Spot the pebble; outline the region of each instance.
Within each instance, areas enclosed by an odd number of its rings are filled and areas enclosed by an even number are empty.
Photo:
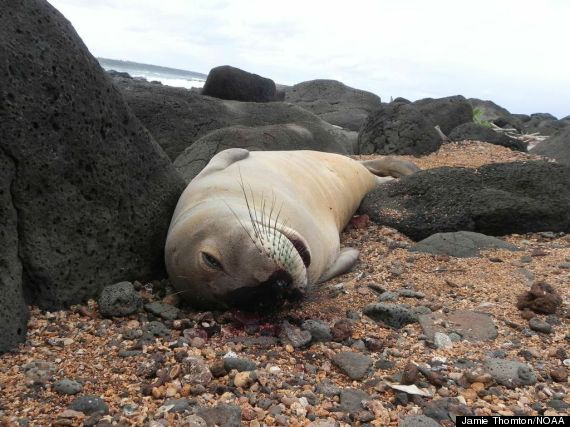
[[[223,357],[223,366],[226,371],[230,371],[234,369],[240,372],[245,371],[252,371],[256,369],[256,363],[250,359],[234,357]]]
[[[361,390],[357,389],[347,388],[349,389],[343,389],[340,393],[340,403],[339,410],[345,412],[351,413],[355,413],[363,409],[362,401],[370,400],[370,396],[365,392]]]
[[[93,414],[97,412],[104,413],[104,414],[108,413],[108,407],[104,400],[98,396],[90,395],[84,395],[86,396],[81,396],[72,401],[69,405],[69,409],[81,412],[87,415]]]
[[[252,372],[246,371],[242,372],[237,372],[234,378],[234,386],[244,388],[248,388],[254,383],[254,379],[252,375]]]
[[[360,380],[367,376],[368,371],[372,364],[372,360],[369,356],[353,352],[341,352],[334,355],[332,358],[333,363],[344,373],[350,378],[354,380]]]
[[[319,320],[314,320],[311,319],[304,321],[301,327],[304,330],[309,332],[311,336],[313,341],[320,342],[328,342],[332,340],[332,335],[330,327],[325,323]]]
[[[99,309],[102,315],[108,317],[120,317],[129,315],[138,312],[142,307],[142,299],[131,282],[120,282],[115,284],[106,286],[103,289],[99,297],[98,302]]]
[[[283,343],[291,345],[294,348],[299,348],[303,347],[307,345],[311,342],[312,337],[310,332],[306,330],[302,330],[299,328],[290,324],[288,321],[283,321],[281,325],[281,332],[280,337]]]
[[[166,320],[173,320],[177,319],[180,313],[180,309],[169,304],[164,303],[160,302],[152,302],[144,305],[145,310],[149,312]]]
[[[54,390],[61,394],[71,395],[75,395],[83,390],[83,385],[77,381],[68,379],[58,380],[54,385]]]
[[[534,317],[529,320],[529,325],[530,329],[539,332],[543,333],[550,334],[554,331],[552,325],[544,321],[537,317]]]
[[[428,417],[424,415],[413,415],[411,416],[407,416],[401,419],[399,423],[399,427],[442,427],[439,423],[432,418]]]
[[[515,388],[524,385],[531,385],[536,383],[537,379],[535,374],[528,365],[521,363],[517,361],[493,358],[491,358],[484,361],[484,364],[490,375],[500,384],[510,388]]]
[[[346,319],[341,319],[335,322],[331,330],[333,340],[337,342],[341,342],[351,338],[353,332],[354,322],[352,319],[344,318]]]
[[[381,322],[390,327],[398,329],[407,324],[418,322],[417,314],[406,305],[402,305],[383,303],[369,304],[364,308],[363,313],[367,316],[376,321]]]
[[[235,405],[219,404],[217,406],[211,407],[201,407],[196,410],[196,415],[202,418],[206,423],[209,426],[217,425],[225,427],[241,427],[241,418],[242,412],[240,407]]]
[[[434,337],[434,342],[435,346],[439,349],[443,349],[450,348],[454,345],[450,337],[446,334],[439,332],[435,332]]]
[[[568,378],[568,372],[567,368],[561,366],[553,369],[550,371],[550,375],[555,382],[563,383],[567,382]]]

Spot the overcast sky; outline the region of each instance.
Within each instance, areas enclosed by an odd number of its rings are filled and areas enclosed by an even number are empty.
[[[560,118],[570,114],[570,1],[566,0],[399,0],[342,1],[290,0],[281,2],[268,0],[202,0],[50,0],[71,22],[94,56],[167,66],[206,73],[213,67],[228,64],[271,78],[278,83],[291,84],[318,78],[337,79],[351,86],[375,92],[385,101],[398,96],[414,99],[460,94],[494,101],[515,113],[549,112]]]

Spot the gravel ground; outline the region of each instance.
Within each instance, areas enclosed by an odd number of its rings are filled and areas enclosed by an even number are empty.
[[[269,317],[233,312],[195,312],[181,306],[181,312],[161,311],[164,307],[155,304],[125,317],[102,318],[95,300],[67,311],[45,312],[33,307],[27,342],[11,353],[0,356],[0,426],[65,426],[239,426],[282,425],[301,426],[398,425],[402,420],[409,426],[428,425],[421,414],[450,427],[456,415],[569,414],[570,403],[568,378],[569,358],[570,235],[547,233],[504,236],[505,240],[521,248],[517,253],[504,250],[485,252],[481,258],[454,258],[409,252],[410,240],[395,230],[357,220],[341,236],[343,245],[360,248],[361,258],[354,270],[311,291],[304,300]],[[415,160],[422,168],[445,166],[476,167],[486,163],[537,158],[486,143],[448,143],[437,153]],[[537,282],[548,282],[563,300],[555,314],[537,314],[517,309],[517,298]],[[144,304],[159,301],[178,306],[177,298],[166,281],[145,284],[133,283]],[[473,343],[450,316],[462,310],[489,314],[491,323],[475,320],[468,328],[497,337]],[[417,323],[418,314],[435,313],[434,325],[445,332],[432,336]],[[383,324],[362,313],[365,307],[378,303],[389,310]],[[407,323],[397,329],[385,325],[393,321]]]

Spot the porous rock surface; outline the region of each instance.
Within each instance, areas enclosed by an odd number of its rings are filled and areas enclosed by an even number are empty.
[[[570,167],[546,161],[499,163],[474,169],[446,167],[422,171],[386,184],[366,196],[360,208],[360,213],[368,215],[374,222],[395,228],[415,240],[421,240],[435,233],[455,231],[473,231],[490,235],[500,235],[538,231],[570,231]]]
[[[300,83],[285,89],[285,101],[302,107],[312,112],[329,123],[351,130],[358,131],[366,118],[371,112],[380,107],[381,103],[380,97],[370,92],[353,88],[335,80],[319,79]]]
[[[276,86],[273,80],[227,65],[212,68],[209,74],[202,90],[202,94],[222,99],[249,102],[267,102],[276,101]]]
[[[318,123],[305,122],[299,123],[280,124],[256,127],[250,127],[234,126],[214,131],[199,139],[175,159],[174,165],[186,182],[190,182],[206,165],[214,155],[226,149],[233,148],[243,148],[253,151],[286,150],[312,150],[344,154],[348,154],[348,147],[332,138],[330,134]]]
[[[356,140],[356,133],[336,128],[303,108],[288,103],[278,102],[258,103],[223,100],[197,94],[185,89],[152,84],[132,79],[113,78],[115,85],[120,89],[131,109],[156,139],[168,155],[173,160],[200,138],[216,130],[234,126],[257,127],[278,124],[294,123],[305,126],[317,126],[327,133],[332,144],[345,146],[348,153],[352,153]]]
[[[4,76],[0,96],[0,198],[4,199],[0,210],[3,241],[1,256],[2,282],[0,350],[17,340],[23,339],[22,329],[26,316],[22,298],[23,290],[30,302],[46,309],[61,308],[96,295],[103,285],[131,277],[146,278],[163,275],[163,244],[172,211],[184,184],[160,148],[127,107],[121,96],[65,18],[45,1],[31,0],[23,2],[0,2],[0,73]]]

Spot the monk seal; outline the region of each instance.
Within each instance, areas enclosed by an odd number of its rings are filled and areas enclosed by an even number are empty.
[[[172,284],[190,304],[204,308],[230,308],[259,309],[277,307],[302,295],[310,284],[322,282],[349,270],[357,260],[358,250],[351,248],[341,249],[339,235],[357,209],[363,197],[380,183],[415,172],[419,168],[410,162],[390,157],[361,162],[336,154],[312,151],[249,151],[240,147],[219,152],[189,184],[179,199],[168,232],[165,248],[166,267]]]

